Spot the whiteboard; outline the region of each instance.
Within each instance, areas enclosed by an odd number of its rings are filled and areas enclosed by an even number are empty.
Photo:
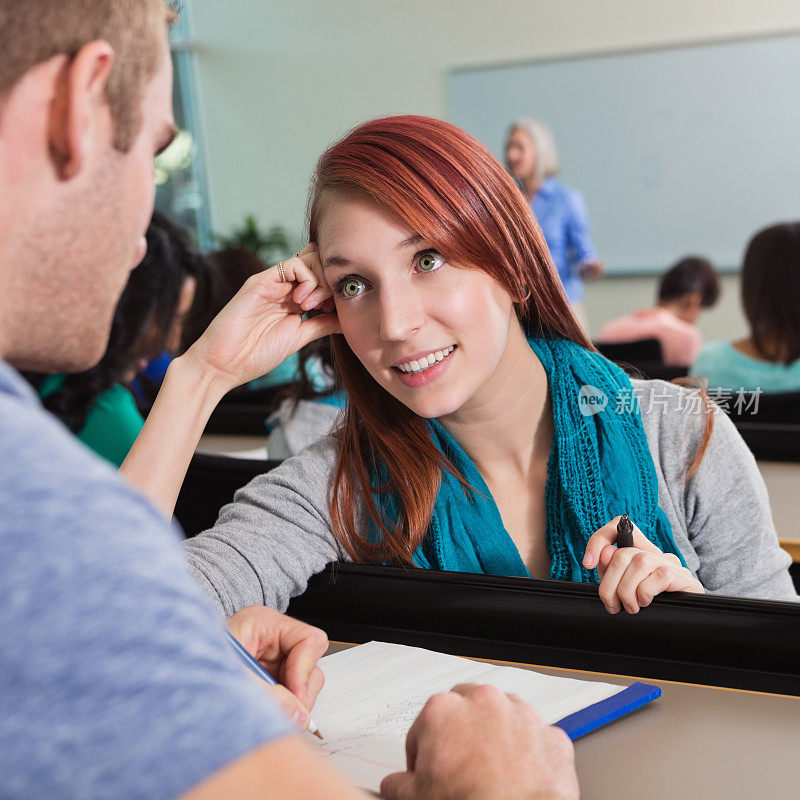
[[[738,268],[746,242],[757,229],[778,221],[800,218],[800,34],[781,37],[481,68],[453,69],[446,77],[449,120],[478,138],[502,161],[506,130],[514,118],[529,116],[546,120],[554,132],[562,160],[561,179],[584,192],[589,207],[595,244],[610,273],[659,273],[685,253],[705,255],[722,269]]]

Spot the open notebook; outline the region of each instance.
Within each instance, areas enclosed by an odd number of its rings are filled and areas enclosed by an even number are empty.
[[[318,751],[359,786],[377,792],[382,778],[389,773],[405,769],[405,734],[431,694],[448,690],[458,683],[492,684],[504,691],[515,694],[535,707],[546,724],[558,724],[574,739],[658,697],[661,689],[641,683],[623,686],[551,676],[520,668],[497,666],[403,645],[372,642],[324,657],[320,663],[327,680],[313,710],[313,717],[324,737],[324,742],[309,736]]]

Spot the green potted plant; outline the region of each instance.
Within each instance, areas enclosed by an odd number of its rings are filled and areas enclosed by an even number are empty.
[[[219,235],[215,237],[219,245],[224,248],[244,248],[258,255],[266,264],[271,265],[293,254],[296,249],[295,244],[286,229],[279,225],[274,225],[266,230],[261,229],[256,218],[253,214],[248,214],[240,225],[235,227],[226,235]]]

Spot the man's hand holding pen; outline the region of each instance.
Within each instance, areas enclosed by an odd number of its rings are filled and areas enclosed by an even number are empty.
[[[522,798],[529,800],[577,800],[579,793],[573,746],[562,729],[544,725],[534,709],[516,697],[491,686],[459,685],[448,692],[432,696],[412,725],[406,740],[407,771],[386,776],[380,789],[385,800],[503,799]],[[309,715],[325,680],[318,662],[329,646],[325,632],[265,607],[249,606],[228,619],[229,632],[283,685],[268,688],[279,705],[302,729],[308,725]]]
[[[276,686],[265,687],[287,716],[303,731],[309,726],[310,712],[324,684],[324,676],[318,664],[319,659],[325,654],[329,643],[326,634],[321,630],[262,606],[253,606],[243,609],[229,618],[227,622],[228,629],[249,653],[280,683]]]

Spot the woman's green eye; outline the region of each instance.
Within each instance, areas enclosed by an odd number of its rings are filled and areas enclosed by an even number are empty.
[[[364,293],[368,287],[365,281],[356,275],[345,275],[335,283],[332,287],[334,294],[346,298],[354,298]]]
[[[353,279],[348,279],[343,285],[342,290],[343,294],[348,297],[354,297],[361,293],[363,285],[360,281]]]
[[[444,259],[440,254],[428,252],[421,255],[418,260],[418,269],[422,272],[431,272],[438,268],[442,265]]]

